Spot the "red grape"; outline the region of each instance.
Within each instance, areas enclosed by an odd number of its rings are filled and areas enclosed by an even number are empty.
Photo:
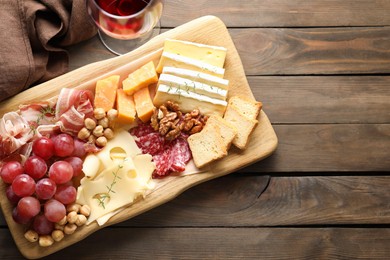
[[[14,192],[11,185],[7,188],[6,193],[6,195],[9,201],[13,204],[17,204],[21,198],[22,197],[17,196]]]
[[[41,158],[37,156],[30,156],[26,161],[24,165],[25,169],[25,172],[33,178],[35,179],[39,179],[43,177],[46,173],[48,168],[46,162]]]
[[[18,211],[17,207],[15,207],[12,212],[12,217],[15,222],[19,224],[27,224],[32,218],[21,216]]]
[[[64,160],[64,161],[69,162],[71,165],[73,169],[73,176],[75,177],[80,175],[82,171],[83,164],[83,160],[78,157],[69,157]]]
[[[35,181],[29,175],[25,174],[21,174],[17,176],[16,177],[12,183],[12,188],[15,194],[20,197],[23,197],[32,195],[35,191]]]
[[[62,133],[64,134],[59,134],[59,135],[53,138],[54,148],[54,154],[60,157],[65,157],[69,156],[73,153],[74,149],[74,141],[73,137],[68,134]]]
[[[35,216],[33,223],[33,229],[40,235],[49,235],[54,229],[54,223],[50,221],[42,214]]]
[[[76,198],[77,192],[76,188],[70,185],[62,185],[58,187],[57,190],[56,194],[54,196],[55,199],[66,205],[71,203],[75,202]]]
[[[23,173],[24,171],[23,166],[17,161],[11,161],[9,162],[8,162],[1,168],[0,175],[2,179],[5,183],[11,184],[15,178],[17,176]]]
[[[78,139],[75,139],[74,142],[74,150],[72,154],[72,156],[75,156],[81,158],[85,157],[86,153],[84,145],[86,143]]]
[[[66,209],[64,205],[60,202],[54,199],[49,199],[44,205],[44,214],[47,219],[52,222],[57,222],[61,220],[65,217],[66,213]]]
[[[46,160],[50,159],[54,154],[54,144],[52,139],[45,137],[40,137],[40,138],[35,140],[33,143],[32,150],[34,154]]]
[[[57,161],[50,166],[49,173],[49,178],[53,180],[56,184],[63,184],[69,181],[73,176],[73,168],[71,164],[65,161]]]
[[[18,213],[21,217],[30,218],[34,217],[35,216],[39,213],[41,208],[39,200],[34,197],[28,196],[20,199],[17,205],[17,209]]]
[[[52,180],[48,178],[43,178],[36,183],[36,186],[35,191],[38,198],[39,199],[47,200],[53,197],[56,192],[57,188],[56,183]]]

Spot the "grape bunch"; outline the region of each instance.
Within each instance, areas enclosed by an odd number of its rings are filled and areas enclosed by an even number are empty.
[[[40,137],[34,141],[32,147],[32,155],[26,159],[23,165],[18,161],[10,161],[4,164],[0,172],[0,175],[4,183],[9,184],[6,191],[6,195],[9,201],[15,206],[12,213],[13,220],[20,224],[29,225],[38,235],[47,235],[53,232],[55,224],[65,218],[67,213],[66,206],[75,202],[77,193],[76,188],[73,186],[72,179],[80,175],[82,171],[83,158],[86,153],[82,141],[78,140],[67,134],[63,133],[50,138]]]

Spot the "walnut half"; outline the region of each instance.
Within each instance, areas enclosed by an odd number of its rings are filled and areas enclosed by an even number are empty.
[[[182,131],[190,135],[201,131],[206,123],[208,117],[201,114],[199,110],[195,109],[192,111],[183,115],[178,104],[171,101],[168,101],[167,103],[155,109],[151,118],[151,125],[155,131],[157,131],[168,140],[173,140],[179,136]]]

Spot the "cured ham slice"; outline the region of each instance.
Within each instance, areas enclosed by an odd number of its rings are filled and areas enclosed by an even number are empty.
[[[84,123],[84,119],[93,116],[93,92],[86,90],[82,90],[63,88],[61,91],[57,101],[55,112],[55,117],[58,121],[56,124],[59,126],[62,132],[66,132],[72,134],[76,134],[83,127]]]
[[[31,128],[27,120],[17,113],[15,112],[11,112],[4,114],[0,121],[0,158],[4,158],[6,156],[11,154],[24,145],[33,137],[34,133]]]

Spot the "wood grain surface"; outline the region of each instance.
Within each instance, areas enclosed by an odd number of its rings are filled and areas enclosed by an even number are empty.
[[[179,0],[166,2],[162,20],[163,32],[205,14],[216,14],[226,25],[241,58],[250,85],[255,98],[262,101],[279,139],[278,149],[271,157],[232,174],[195,186],[171,201],[136,217],[99,231],[79,243],[51,255],[48,259],[68,259],[72,257],[83,259],[200,259],[388,259],[390,254],[390,204],[389,200],[390,170],[390,1],[384,0],[309,0],[199,1]],[[114,57],[94,38],[69,49],[71,70],[93,62]],[[0,214],[0,259],[19,259],[21,255],[15,245],[4,220]]]

